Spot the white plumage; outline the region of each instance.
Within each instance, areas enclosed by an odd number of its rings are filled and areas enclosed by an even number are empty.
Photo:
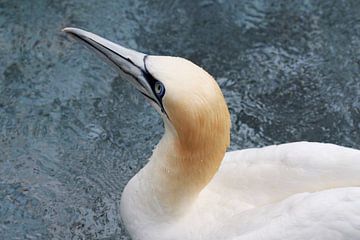
[[[217,84],[209,74],[191,62],[181,58],[146,55],[120,46],[89,32],[73,28],[67,28],[63,31],[70,33],[113,63],[147,99],[161,115],[164,121],[165,133],[146,166],[130,180],[123,192],[120,207],[120,214],[128,231],[134,240],[276,240],[280,239],[303,240],[339,240],[360,239],[360,151],[331,144],[300,142],[249,149],[225,153],[230,137],[230,122],[229,113],[223,96]]]
[[[147,222],[150,232],[137,230],[145,230],[147,226],[134,226],[136,233],[135,239],[168,239],[247,240],[262,239],[266,240],[289,239],[335,240],[360,239],[360,187],[351,187],[360,185],[360,151],[331,144],[304,142],[286,144],[227,152],[219,170],[211,181],[200,193],[194,204],[184,217],[177,219],[175,224],[171,218],[164,221],[168,224],[162,224]],[[132,193],[129,206],[125,192],[124,208],[128,209],[134,214],[127,217],[140,222],[145,218],[140,211],[135,210],[137,198],[143,199],[144,195]],[[131,181],[140,181],[136,175]],[[146,179],[141,180],[148,183]]]

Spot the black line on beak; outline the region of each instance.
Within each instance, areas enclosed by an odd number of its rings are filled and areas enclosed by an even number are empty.
[[[131,73],[123,69],[114,61],[103,51],[96,46],[96,45],[97,44],[104,48],[111,52],[117,56],[129,62],[134,66],[140,70],[142,72],[144,72],[140,67],[135,64],[129,59],[124,57],[112,50],[105,46],[88,38],[83,38],[73,33],[69,32],[68,34],[69,34],[84,42],[95,49],[100,53],[104,55],[108,61],[112,62],[115,66],[119,68],[121,72],[123,72],[128,75],[135,79],[137,83],[139,83],[145,90],[146,88],[141,81],[137,81],[137,77],[135,76]],[[96,44],[94,44],[93,45],[94,41]]]

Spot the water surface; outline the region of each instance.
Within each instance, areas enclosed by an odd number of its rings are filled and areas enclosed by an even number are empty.
[[[239,1],[235,0],[173,1],[138,0],[126,1],[111,0],[105,1],[86,0],[78,1],[39,1],[0,0],[0,235],[4,239],[129,239],[117,213],[120,194],[125,184],[145,163],[163,132],[161,119],[136,91],[105,63],[79,44],[69,40],[60,30],[66,26],[79,27],[96,33],[127,46],[147,53],[173,55],[186,57],[208,70],[219,82],[228,103],[232,117],[231,150],[300,140],[330,142],[360,149],[360,2],[356,0],[342,1],[315,1],[257,0]]]

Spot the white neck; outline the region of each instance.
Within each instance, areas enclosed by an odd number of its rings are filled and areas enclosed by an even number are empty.
[[[230,140],[230,118],[225,101],[221,95],[218,99],[207,98],[208,102],[202,101],[192,104],[203,104],[192,109],[170,107],[168,111],[171,121],[164,116],[165,133],[153,153],[147,165],[129,181],[123,192],[120,205],[122,218],[130,233],[139,233],[138,229],[152,226],[154,227],[160,224],[175,220],[187,213],[193,205],[202,189],[208,184],[219,168]]]
[[[127,214],[123,212],[135,208],[137,212],[136,215],[140,213],[150,218],[163,219],[166,221],[175,217],[183,215],[192,205],[200,191],[206,186],[216,172],[225,153],[225,148],[217,149],[216,145],[212,145],[205,149],[200,149],[184,154],[184,151],[179,151],[178,146],[180,144],[176,132],[165,124],[165,134],[154,150],[149,162],[128,184],[122,195],[122,204],[133,205],[122,207],[122,214]],[[135,216],[127,217],[131,219]],[[128,199],[130,195],[132,199]]]

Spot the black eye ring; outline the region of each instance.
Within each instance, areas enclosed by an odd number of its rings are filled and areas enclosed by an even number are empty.
[[[163,84],[159,81],[156,81],[154,85],[154,90],[155,94],[159,97],[163,97],[163,96],[165,93],[165,88]]]

